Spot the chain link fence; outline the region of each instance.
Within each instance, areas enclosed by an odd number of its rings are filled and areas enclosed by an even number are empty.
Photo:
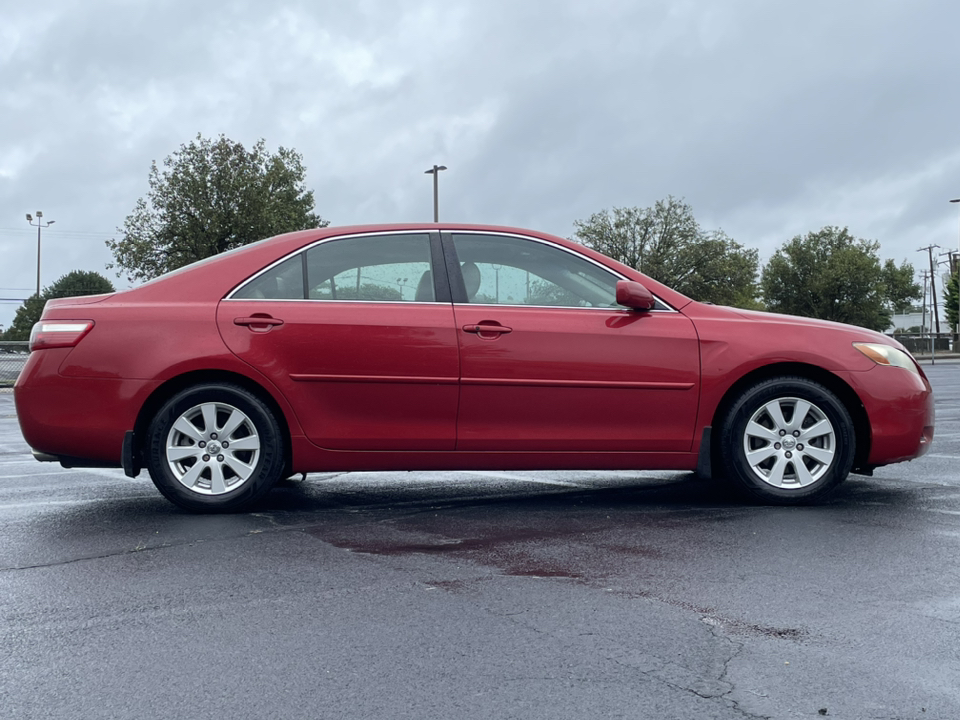
[[[913,354],[917,356],[925,356],[935,353],[955,353],[960,352],[960,344],[957,343],[956,336],[942,334],[938,336],[934,334],[921,335],[903,334],[893,334],[893,338],[900,342]]]
[[[13,386],[29,355],[28,342],[24,341],[0,341],[0,392],[9,391]]]

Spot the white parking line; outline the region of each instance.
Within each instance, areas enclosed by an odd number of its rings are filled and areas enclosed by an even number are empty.
[[[80,473],[125,480],[133,482],[139,482],[138,478],[129,478],[120,468],[68,468],[70,469],[45,470],[23,474],[0,474],[0,480],[11,478],[52,476],[76,473]],[[0,461],[0,466],[33,466],[38,463],[33,458],[20,461]]]
[[[928,457],[940,458],[949,459],[960,460],[960,455],[953,455],[934,453],[929,453],[925,456]]]
[[[76,468],[74,471],[96,476],[126,481],[136,483],[143,483],[143,476],[136,478],[128,477],[122,469],[112,468]]]
[[[35,478],[51,476],[75,474],[76,470],[61,470],[63,471],[47,472],[40,472],[21,474],[4,474],[0,479],[4,480],[16,478]]]
[[[83,500],[55,500],[20,503],[0,503],[0,513],[4,510],[49,506],[79,505],[97,503],[104,503],[116,500],[142,500],[145,496],[140,495],[134,496],[96,498]]]

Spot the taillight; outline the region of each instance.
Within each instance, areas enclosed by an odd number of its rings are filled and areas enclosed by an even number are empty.
[[[40,321],[33,326],[29,342],[29,351],[51,348],[75,346],[94,326],[94,322],[90,320],[52,320],[48,321]]]

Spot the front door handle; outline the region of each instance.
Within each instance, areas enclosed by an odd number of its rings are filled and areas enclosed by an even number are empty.
[[[489,333],[494,334],[504,334],[512,332],[512,328],[500,325],[486,324],[471,324],[469,325],[464,325],[462,328],[464,332],[479,334],[485,334]]]
[[[235,318],[233,322],[238,326],[247,326],[251,331],[260,332],[265,332],[276,326],[284,324],[283,320],[266,315],[261,316],[243,317]]]

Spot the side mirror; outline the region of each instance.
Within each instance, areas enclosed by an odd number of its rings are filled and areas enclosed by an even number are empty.
[[[616,286],[616,300],[618,304],[636,310],[649,311],[655,306],[655,299],[648,289],[639,282],[632,281],[620,280]]]

